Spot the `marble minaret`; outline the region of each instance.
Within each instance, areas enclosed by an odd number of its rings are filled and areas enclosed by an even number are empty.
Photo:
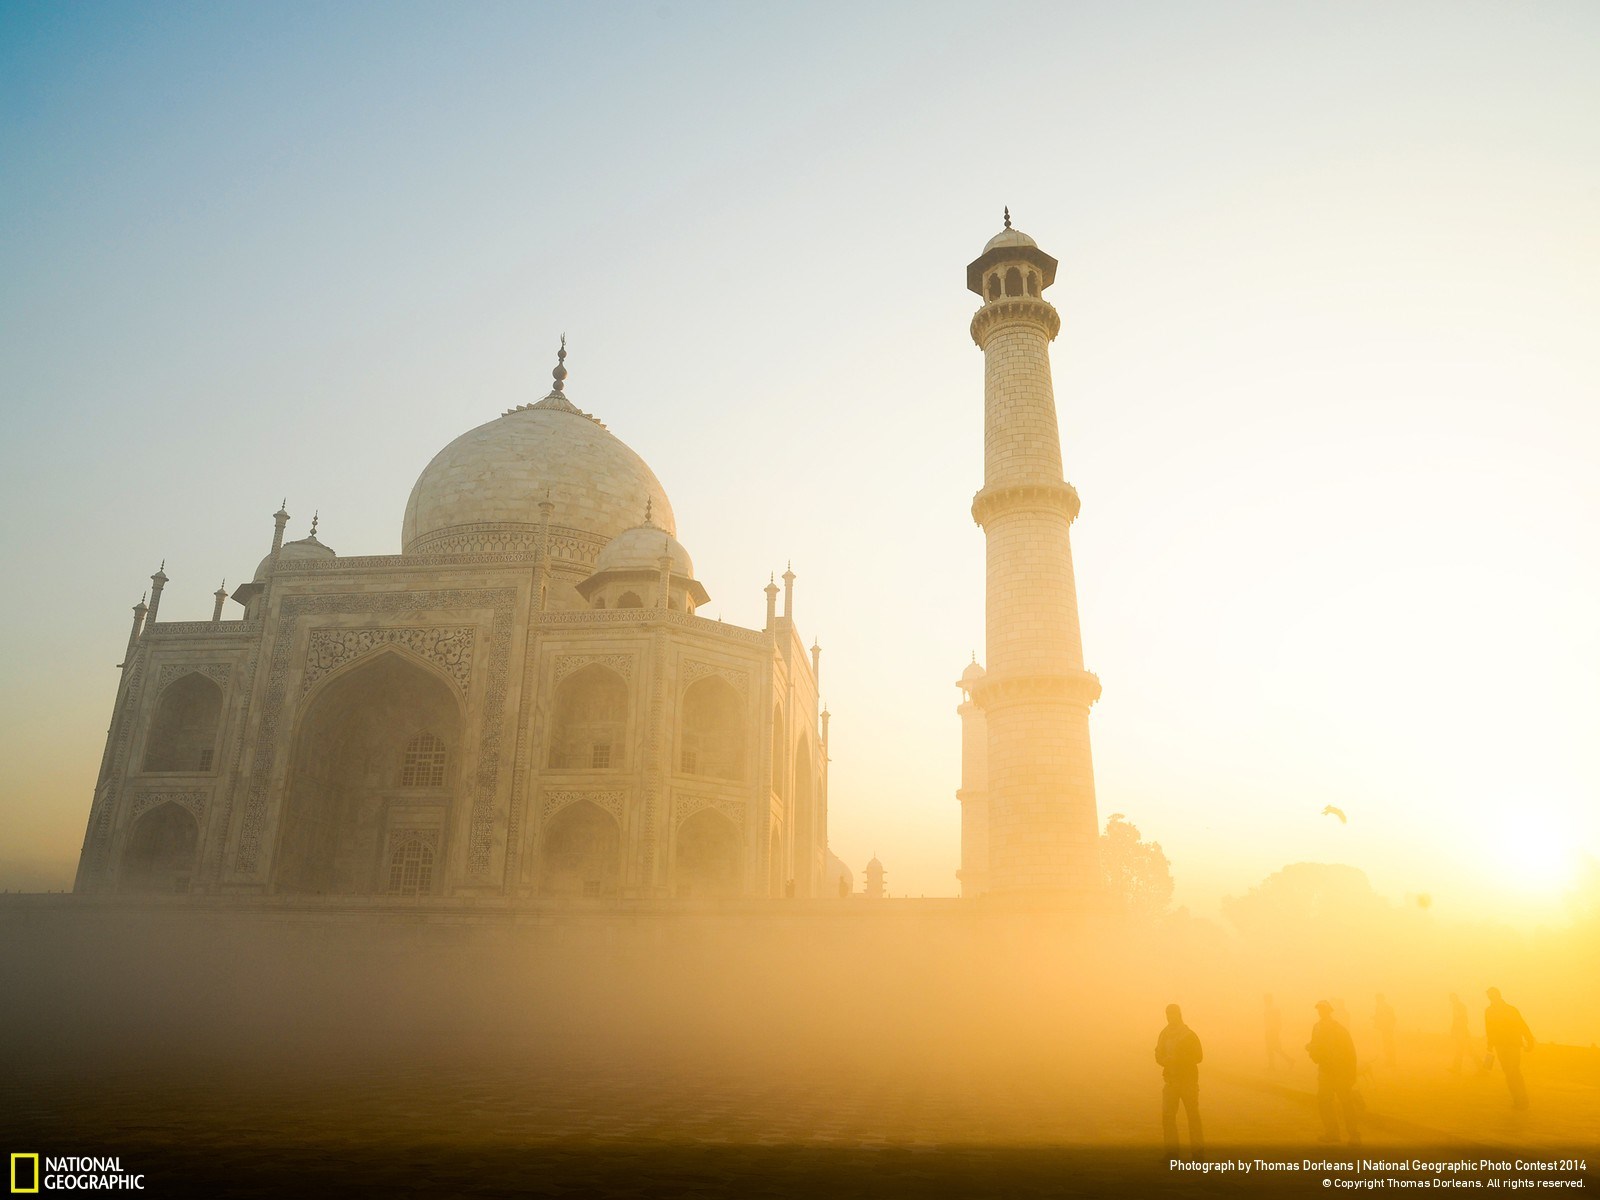
[[[969,329],[985,360],[984,484],[971,509],[986,538],[986,672],[969,690],[987,725],[988,858],[985,889],[990,895],[1087,905],[1099,886],[1096,804],[1088,727],[1089,708],[1100,695],[1100,681],[1084,669],[1069,532],[1079,509],[1079,496],[1064,479],[1048,347],[1060,330],[1060,317],[1041,292],[1053,283],[1058,262],[1040,250],[1032,238],[1011,227],[1008,212],[1005,227],[967,269],[967,286],[983,299]]]

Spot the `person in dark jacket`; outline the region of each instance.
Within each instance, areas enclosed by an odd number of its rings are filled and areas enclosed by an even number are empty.
[[[1155,1058],[1163,1073],[1162,1106],[1162,1124],[1165,1148],[1170,1157],[1178,1152],[1177,1110],[1181,1102],[1187,1118],[1191,1154],[1203,1152],[1202,1124],[1198,1109],[1198,1066],[1204,1055],[1197,1034],[1183,1023],[1180,1007],[1175,1003],[1166,1007],[1167,1025],[1160,1031],[1155,1048]]]
[[[1525,1047],[1530,1050],[1534,1047],[1534,1039],[1519,1010],[1504,1001],[1498,988],[1491,987],[1486,991],[1490,1003],[1485,1013],[1486,1039],[1490,1056],[1498,1058],[1504,1072],[1514,1108],[1520,1110],[1528,1109],[1528,1098],[1521,1068],[1521,1056]]]
[[[1357,1064],[1354,1044],[1348,1029],[1334,1018],[1332,1005],[1324,999],[1315,1006],[1319,1015],[1306,1048],[1309,1055],[1318,1068],[1318,1105],[1324,1127],[1323,1141],[1334,1142],[1339,1140],[1341,1117],[1349,1144],[1359,1145],[1361,1141],[1357,1123],[1357,1104],[1354,1091],[1357,1073]]]

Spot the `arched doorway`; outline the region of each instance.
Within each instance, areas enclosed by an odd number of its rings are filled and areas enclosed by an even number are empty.
[[[189,672],[162,691],[145,749],[143,768],[145,772],[209,772],[212,768],[222,701],[222,690],[213,680],[197,672]]]
[[[691,898],[726,898],[738,896],[740,891],[741,840],[738,828],[727,816],[708,806],[692,814],[679,825],[676,838],[674,880],[676,896]]]
[[[440,891],[441,872],[433,861],[447,834],[452,801],[461,770],[463,732],[459,701],[452,687],[420,663],[398,652],[385,650],[331,679],[300,716],[274,873],[276,891],[334,895],[395,894],[414,895]],[[395,870],[397,857],[417,857],[412,845],[428,846],[428,870]]]
[[[607,770],[624,768],[627,764],[626,732],[629,698],[628,685],[616,672],[595,663],[570,675],[559,684],[554,697],[548,763],[552,770]]]
[[[744,780],[746,751],[744,701],[735,688],[719,676],[707,676],[694,683],[685,691],[681,707],[679,769],[682,773],[729,780]]]
[[[820,862],[820,852],[816,844],[815,830],[816,818],[811,749],[809,739],[802,735],[795,745],[793,800],[793,838],[795,894],[800,897],[810,897],[813,893],[812,882]]]
[[[119,881],[120,890],[134,892],[187,892],[195,866],[198,841],[198,826],[192,814],[178,804],[168,802],[153,807],[138,818],[129,834],[123,855]]]
[[[620,891],[621,853],[620,829],[614,816],[589,801],[576,801],[560,809],[545,826],[541,840],[539,870],[539,888],[542,895],[558,897],[612,898]]]
[[[786,798],[784,748],[786,741],[784,723],[784,714],[781,704],[776,704],[773,711],[773,722],[771,734],[771,791],[781,799]]]

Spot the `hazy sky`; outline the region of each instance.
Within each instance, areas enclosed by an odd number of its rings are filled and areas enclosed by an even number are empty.
[[[1600,847],[1600,8],[1590,4],[1273,3],[1256,4],[0,5],[0,499],[7,513],[0,663],[0,887],[70,885],[133,603],[165,557],[164,618],[206,618],[218,580],[243,581],[268,548],[278,500],[342,554],[394,553],[412,481],[452,437],[546,391],[558,334],[569,335],[569,394],[650,462],[668,491],[715,616],[759,626],[768,572],[793,559],[801,629],[820,638],[833,730],[831,844],[856,869],[877,852],[897,893],[950,894],[959,853],[957,675],[982,638],[983,541],[967,510],[981,479],[982,359],[969,340],[964,268],[999,227],[1001,205],[1063,265],[1050,297],[1065,320],[1052,354],[1068,475],[1084,498],[1074,537],[1086,652],[1106,691],[1091,720],[1101,817],[1123,811],[1172,857],[1181,900],[1206,913],[1289,861],[1351,861],[1392,898],[1428,891],[1442,912],[1550,913],[1572,853]]]

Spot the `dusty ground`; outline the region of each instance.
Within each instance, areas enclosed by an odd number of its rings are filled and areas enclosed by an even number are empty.
[[[1017,975],[1017,961],[972,950],[968,931],[927,957],[890,958],[883,942],[835,938],[832,947],[769,930],[760,955],[704,933],[613,937],[599,958],[584,937],[528,949],[520,934],[486,940],[451,930],[373,940],[319,927],[292,933],[226,923],[198,937],[189,926],[96,931],[52,923],[4,928],[6,1021],[0,1035],[0,1137],[8,1149],[67,1155],[118,1155],[152,1195],[983,1196],[1321,1194],[1323,1178],[1376,1179],[1371,1173],[1310,1170],[1275,1175],[1173,1171],[1159,1144],[1159,1072],[1151,1057],[1163,997],[1130,1003],[1146,986],[1130,974],[1125,991]],[[1411,1036],[1396,1070],[1374,1069],[1361,1083],[1369,1108],[1363,1150],[1320,1146],[1309,1063],[1268,1074],[1243,1031],[1208,1033],[1202,1096],[1210,1161],[1553,1157],[1585,1154],[1590,1173],[1564,1173],[1594,1189],[1600,1116],[1600,1051],[1546,1046],[1525,1060],[1533,1110],[1514,1114],[1499,1075],[1450,1074],[1443,1039]]]

